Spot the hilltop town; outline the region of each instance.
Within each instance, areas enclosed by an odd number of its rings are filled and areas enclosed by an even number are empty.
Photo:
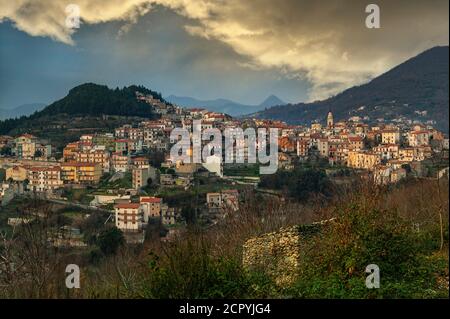
[[[448,175],[448,158],[449,138],[431,126],[416,122],[398,124],[390,123],[372,125],[354,117],[336,122],[331,111],[323,122],[313,122],[310,126],[288,125],[284,122],[258,119],[236,119],[226,114],[208,111],[201,108],[184,108],[167,103],[151,95],[136,91],[134,96],[138,101],[146,103],[159,118],[129,123],[106,133],[82,134],[77,141],[69,142],[60,153],[52,145],[52,141],[26,133],[18,136],[0,136],[1,155],[0,163],[3,173],[0,194],[1,205],[6,208],[12,200],[23,198],[36,198],[66,207],[75,207],[105,214],[105,224],[113,224],[124,233],[128,243],[142,243],[146,237],[146,230],[149,224],[160,224],[165,230],[161,239],[166,240],[183,229],[187,222],[194,220],[206,226],[214,224],[228,214],[238,211],[245,191],[259,190],[260,177],[255,169],[256,164],[192,163],[172,160],[169,149],[176,142],[170,139],[170,133],[175,128],[188,128],[191,133],[193,120],[201,120],[202,129],[217,128],[223,131],[228,127],[278,128],[278,166],[280,171],[290,171],[307,163],[320,163],[330,177],[342,174],[363,177],[378,185],[385,185],[398,182],[409,177],[439,178]],[[57,242],[63,245],[85,245],[79,229],[70,224],[68,234],[70,240]],[[7,218],[8,225],[12,226],[25,221],[17,216]]]

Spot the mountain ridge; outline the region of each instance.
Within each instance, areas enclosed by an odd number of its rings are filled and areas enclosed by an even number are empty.
[[[221,98],[210,100],[203,100],[185,96],[177,96],[172,94],[164,98],[173,103],[187,108],[200,107],[207,109],[210,111],[226,113],[232,116],[238,116],[243,115],[247,113],[256,112],[275,105],[286,104],[282,100],[273,94],[269,96],[258,105],[252,105],[236,102],[232,100]]]
[[[0,120],[8,119],[11,118],[15,118],[23,116],[27,116],[32,114],[37,111],[39,111],[47,105],[44,103],[27,103],[11,108],[4,108],[0,109]]]
[[[251,117],[282,120],[292,124],[309,124],[313,121],[324,121],[328,111],[331,110],[338,121],[353,116],[363,117],[368,116],[370,121],[380,118],[391,120],[404,117],[411,120],[430,121],[435,121],[436,127],[448,133],[449,105],[448,99],[449,85],[448,79],[449,51],[449,46],[439,46],[427,50],[405,61],[379,76],[364,84],[352,87],[336,95],[325,100],[308,103],[287,104],[273,107],[262,111],[247,115]]]

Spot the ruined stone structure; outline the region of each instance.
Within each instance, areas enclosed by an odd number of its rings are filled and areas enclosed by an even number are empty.
[[[262,271],[271,277],[278,286],[285,286],[291,284],[296,280],[301,259],[301,248],[306,239],[319,231],[321,224],[314,224],[312,225],[299,225],[282,228],[276,232],[268,233],[258,237],[252,238],[246,241],[243,247],[243,265],[247,268]]]

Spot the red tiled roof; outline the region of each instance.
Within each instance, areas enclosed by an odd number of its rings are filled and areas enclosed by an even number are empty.
[[[161,198],[153,197],[141,197],[140,200],[141,203],[159,203],[161,202]]]
[[[201,108],[193,108],[189,109],[189,111],[194,112],[198,112],[205,111],[205,109]]]
[[[61,164],[63,165],[61,166],[73,166],[82,167],[82,166],[89,167],[87,166],[92,167],[99,165],[95,163],[79,162],[66,162]]]
[[[399,133],[399,131],[398,130],[390,129],[386,129],[381,132],[383,133]]]
[[[364,140],[360,137],[348,137],[349,141],[360,142]]]
[[[238,194],[238,190],[234,189],[230,189],[228,190],[224,190],[220,191],[223,193],[230,194]]]
[[[115,205],[115,208],[124,209],[137,209],[141,206],[140,205],[139,203],[120,203]]]
[[[30,134],[26,133],[19,136],[20,137],[31,138],[31,139],[36,137]]]
[[[54,167],[36,166],[33,166],[28,169],[31,171],[59,171],[62,169],[58,166]]]

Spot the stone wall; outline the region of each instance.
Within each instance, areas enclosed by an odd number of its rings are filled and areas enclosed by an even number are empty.
[[[313,225],[299,225],[282,228],[278,231],[261,235],[250,239],[245,242],[243,246],[243,264],[245,268],[261,271],[270,276],[278,286],[285,286],[291,284],[296,280],[301,259],[301,251],[302,243],[320,230],[321,224],[315,224]]]

